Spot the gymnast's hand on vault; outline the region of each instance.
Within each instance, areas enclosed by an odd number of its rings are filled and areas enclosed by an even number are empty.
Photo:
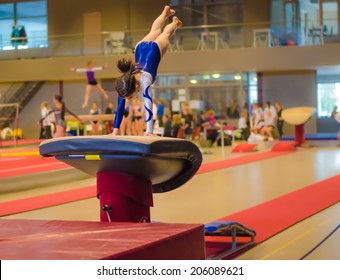
[[[118,128],[114,128],[112,133],[111,134],[107,134],[113,136],[120,135],[120,132]]]

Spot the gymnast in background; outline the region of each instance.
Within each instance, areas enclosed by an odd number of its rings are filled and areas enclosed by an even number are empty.
[[[117,62],[117,66],[119,70],[123,75],[116,80],[116,89],[118,93],[118,104],[117,113],[115,118],[113,135],[118,135],[124,113],[125,103],[125,99],[130,99],[136,96],[138,92],[142,92],[144,99],[144,106],[146,113],[146,131],[145,135],[153,135],[153,115],[152,110],[153,106],[151,94],[151,86],[155,81],[157,74],[157,70],[161,59],[165,54],[168,48],[170,38],[174,33],[183,23],[175,16],[172,18],[172,22],[165,26],[163,31],[163,27],[167,19],[174,15],[175,11],[166,5],[163,11],[155,20],[152,25],[150,32],[136,45],[135,54],[135,61],[124,59],[122,59]]]
[[[99,130],[100,122],[97,120],[93,120],[91,121],[92,135],[98,135],[100,134]],[[97,115],[101,114],[101,110],[98,107],[97,103],[94,102],[92,105],[90,112],[91,115]]]
[[[69,113],[70,114],[76,118],[82,123],[82,121],[78,116],[73,113],[66,107],[62,97],[61,95],[55,95],[53,99],[53,101],[55,108],[49,111],[49,112],[46,116],[39,120],[38,124],[44,121],[50,114],[54,113],[56,124],[56,130],[54,136],[55,137],[63,137],[65,136],[66,128],[65,113]]]
[[[95,78],[95,72],[103,70],[107,68],[107,66],[95,67],[93,67],[92,59],[87,62],[87,67],[85,68],[71,68],[70,70],[74,72],[85,72],[87,77],[87,84],[85,92],[84,102],[83,103],[82,108],[86,108],[88,104],[90,94],[93,86],[95,86],[99,92],[103,95],[105,99],[108,99],[108,96],[106,92],[102,87],[100,83],[99,84]]]

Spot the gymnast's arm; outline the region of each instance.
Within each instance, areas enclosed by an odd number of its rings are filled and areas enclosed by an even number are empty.
[[[77,119],[82,123],[82,121],[77,115],[72,112],[65,106],[65,111],[76,118]]]
[[[100,71],[105,69],[108,67],[105,65],[103,66],[98,67],[94,67],[90,70],[94,72],[96,71]]]
[[[75,72],[86,72],[89,70],[86,68],[71,68],[70,71]]]
[[[113,133],[114,135],[118,135],[119,133],[119,129],[123,118],[125,107],[125,99],[124,99],[119,96],[118,97],[118,106],[117,108],[115,117],[114,122],[114,128]]]
[[[51,110],[43,117],[38,121],[38,123],[42,123],[47,117],[48,116],[56,111],[54,110],[56,109],[53,109]]]
[[[151,89],[152,81],[152,75],[146,72],[143,72],[140,79],[140,87],[144,98],[144,106],[146,114],[146,135],[153,135],[153,113],[152,107],[153,109],[152,99],[151,95],[152,95]]]

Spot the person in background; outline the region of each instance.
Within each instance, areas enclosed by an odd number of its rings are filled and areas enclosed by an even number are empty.
[[[43,119],[43,120],[40,124],[40,134],[39,139],[48,139],[52,138],[52,130],[51,128],[54,117],[54,115],[49,113],[51,109],[49,107],[47,102],[45,101],[44,100],[41,104],[41,116]]]
[[[215,119],[213,118],[211,118],[211,111],[210,114],[206,111],[202,111],[200,115],[200,119],[201,131],[204,131],[207,140],[210,140],[212,145],[213,145],[217,138],[219,131],[218,133],[218,128],[215,124]],[[212,110],[211,110],[212,112],[214,111]]]
[[[215,113],[213,109],[211,109],[207,111],[207,118],[209,119],[210,123],[214,125],[215,123]]]
[[[106,64],[105,66],[97,67],[93,67],[92,59],[87,62],[87,67],[85,68],[71,68],[70,70],[74,72],[85,72],[87,77],[87,84],[85,92],[84,101],[82,105],[82,108],[86,108],[88,104],[89,98],[92,88],[93,87],[95,86],[99,92],[103,95],[105,99],[108,99],[108,96],[106,92],[102,87],[100,83],[99,84],[95,78],[95,72],[98,71],[106,69],[107,68]]]
[[[268,137],[267,139],[271,141],[273,140],[273,131],[275,127],[276,111],[269,101],[267,101],[266,104],[264,111],[264,116],[263,114],[264,120],[264,124],[260,132],[262,136],[266,136]]]
[[[164,109],[164,102],[162,98],[158,98],[157,103],[157,118],[159,126],[159,127],[163,127],[164,125],[163,121]]]
[[[253,103],[252,108],[251,127],[251,132],[255,134],[258,134],[262,128],[264,124],[264,118],[263,114],[264,114],[262,109],[259,105],[258,103]]]
[[[284,136],[283,135],[283,129],[284,121],[282,117],[282,113],[283,109],[281,103],[279,102],[275,102],[275,106],[277,114],[277,127],[279,134],[280,137]]]
[[[143,118],[145,115],[145,108],[143,107],[142,100],[139,98],[135,98],[133,101],[132,110],[133,122],[132,120],[133,131],[134,135],[141,136],[144,134],[144,123]]]
[[[186,101],[181,104],[181,116],[184,120],[184,124],[183,126],[184,130],[185,138],[190,138],[191,134],[192,136],[193,126],[193,115],[192,110],[188,103]]]
[[[92,120],[91,123],[92,131],[92,135],[99,135],[99,128],[100,122],[97,120]],[[101,110],[98,107],[97,103],[94,102],[90,111],[90,114],[93,115],[99,115],[101,114]]]
[[[249,128],[250,130],[250,126],[249,111],[249,106],[247,102],[245,102],[242,108],[242,112],[246,113],[245,114],[245,118],[246,118],[247,125]]]
[[[121,124],[121,135],[132,135],[132,117],[133,113],[131,108],[130,103],[131,100],[127,100],[125,104],[125,108],[123,118]]]
[[[56,131],[54,135],[54,137],[64,137],[66,132],[66,128],[65,113],[69,113],[70,114],[76,118],[82,123],[82,120],[76,115],[69,110],[66,106],[61,95],[55,95],[53,99],[53,101],[55,108],[49,111],[48,115],[47,116],[40,119],[39,123],[43,121],[49,115],[53,113],[54,113],[55,117],[56,125]]]
[[[105,125],[106,131],[107,134],[112,133],[113,129],[113,121],[105,121]],[[113,109],[114,107],[112,102],[109,102],[105,110],[105,114],[110,115],[114,114],[114,110]]]
[[[179,129],[183,127],[182,122],[182,118],[181,114],[175,114],[172,116],[171,129],[171,135],[170,137],[176,138],[178,137],[178,133]]]
[[[163,136],[166,137],[172,137],[171,130],[172,129],[171,118],[169,115],[164,115],[163,117],[164,129]]]
[[[238,129],[241,130],[242,139],[245,140],[247,140],[249,138],[250,132],[250,127],[248,126],[247,119],[247,114],[244,110],[243,112],[242,110],[240,119],[238,121]]]

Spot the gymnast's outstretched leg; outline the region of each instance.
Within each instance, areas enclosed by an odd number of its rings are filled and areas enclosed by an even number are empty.
[[[84,102],[82,106],[82,108],[86,108],[88,104],[89,98],[91,91],[92,87],[91,85],[87,85],[86,88],[85,93]]]
[[[98,83],[96,86],[97,90],[103,95],[105,99],[108,99],[108,96],[106,92],[102,87],[101,84]]]
[[[163,31],[155,40],[159,47],[161,52],[162,57],[166,52],[170,43],[170,39],[178,28],[182,26],[182,22],[176,17],[173,17],[173,19],[171,23],[165,26],[164,30]]]

